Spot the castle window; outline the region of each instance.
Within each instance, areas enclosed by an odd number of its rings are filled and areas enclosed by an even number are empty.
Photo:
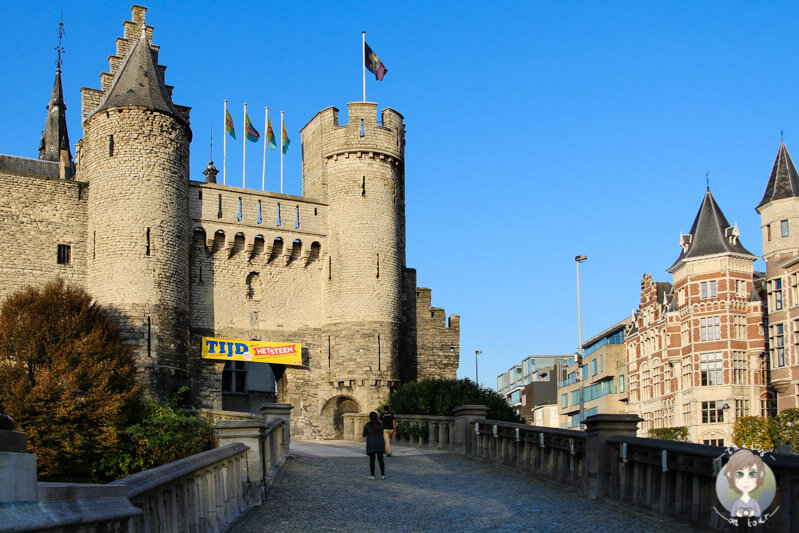
[[[379,279],[380,275],[380,262],[379,253],[377,254],[376,273],[376,278]]]
[[[199,190],[198,193],[198,199],[202,200],[202,190]]]
[[[152,357],[152,336],[151,338],[152,328],[151,317],[147,316],[147,351],[148,357]]]
[[[768,226],[767,224],[765,228],[766,232],[766,237],[767,241],[771,241],[771,225],[769,224]]]
[[[147,228],[146,233],[146,256],[150,256],[151,254],[151,245],[150,232],[150,228]]]
[[[362,196],[365,196],[365,176],[363,176],[362,181]]]
[[[276,225],[279,226],[281,225],[281,214],[280,203],[277,203],[277,214]]]
[[[378,360],[378,370],[381,370],[381,337],[379,333],[377,336]]]
[[[300,226],[300,213],[299,206],[296,206],[296,209],[295,216],[296,214],[295,227],[297,230]]]
[[[328,370],[331,371],[332,369],[332,343],[330,335],[328,338]]]
[[[317,213],[317,208],[314,208],[314,214],[316,217]]]
[[[222,393],[237,393],[242,394],[247,392],[246,386],[247,376],[246,363],[242,361],[226,361],[222,376]]]
[[[109,135],[108,138],[108,153],[109,157],[113,157],[114,155],[114,140],[113,135]]]
[[[789,224],[788,220],[782,220],[781,223],[781,236],[784,237],[788,237],[789,235]]]
[[[258,202],[258,210],[257,223],[260,224],[262,223],[262,205],[260,199]]]
[[[222,218],[223,214],[222,209],[222,196],[220,193],[218,196],[218,209],[217,218]]]
[[[57,247],[57,264],[66,265],[70,264],[71,260],[71,246],[64,244],[59,244]]]
[[[242,220],[242,210],[243,212],[242,204],[242,200],[240,196],[238,199],[238,211],[237,220],[240,221]]]
[[[247,287],[247,300],[261,301],[261,291],[260,278],[259,273],[255,272],[251,272],[247,277],[246,283]]]
[[[328,271],[329,269],[328,278],[330,280],[332,280],[332,257],[329,256],[329,260]]]
[[[96,259],[96,231],[93,231],[93,259]]]
[[[360,137],[363,137],[364,135],[364,122],[362,118],[360,121]]]

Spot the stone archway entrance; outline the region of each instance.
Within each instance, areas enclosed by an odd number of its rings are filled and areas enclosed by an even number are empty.
[[[360,413],[360,408],[356,400],[347,396],[335,396],[327,401],[324,405],[320,413],[321,435],[322,439],[342,439],[344,430],[343,414],[348,413]]]

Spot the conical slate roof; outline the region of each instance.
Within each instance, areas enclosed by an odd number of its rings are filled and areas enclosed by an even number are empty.
[[[175,107],[167,90],[156,64],[144,31],[141,37],[136,41],[119,70],[104,100],[93,114],[113,107],[140,106],[159,111],[169,115],[188,126],[185,120]]]
[[[668,270],[669,272],[684,260],[705,256],[726,253],[736,253],[756,257],[743,247],[738,238],[737,228],[731,226],[708,189],[688,235],[683,237],[684,243],[683,250],[677,260]]]
[[[60,67],[56,72],[52,93],[47,108],[48,112],[39,148],[39,159],[57,162],[61,160],[61,152],[66,151],[68,156],[71,178],[71,164],[72,158],[68,136],[65,112],[67,107],[64,102]]]
[[[784,143],[781,143],[767,185],[763,198],[756,208],[758,209],[769,202],[780,199],[799,196],[799,175]]]

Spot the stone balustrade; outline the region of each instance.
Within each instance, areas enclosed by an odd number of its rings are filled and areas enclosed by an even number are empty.
[[[276,479],[289,452],[289,421],[290,405],[271,405],[261,417],[221,420],[215,426],[219,447],[103,485],[52,483],[36,483],[36,456],[24,452],[25,443],[24,434],[0,430],[0,471],[11,490],[0,490],[0,523],[14,531],[68,531],[78,533],[104,531],[147,533],[165,531],[212,533],[228,530],[247,510],[264,502],[267,489]]]

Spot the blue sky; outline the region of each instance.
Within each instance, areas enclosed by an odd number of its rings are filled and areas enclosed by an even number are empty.
[[[474,378],[474,351],[480,349],[480,382],[495,388],[497,375],[530,354],[572,353],[578,347],[574,255],[588,255],[580,270],[584,340],[622,319],[638,306],[641,277],[646,273],[670,282],[666,270],[679,255],[679,232],[688,232],[703,197],[707,170],[713,194],[731,223],[738,223],[742,242],[754,255],[762,253],[759,217],[754,209],[761,199],[783,130],[787,148],[799,150],[797,122],[797,2],[428,2],[184,2],[146,1],[147,13],[175,103],[192,107],[191,179],[200,180],[209,156],[212,123],[215,161],[221,169],[222,101],[226,98],[241,132],[241,106],[246,101],[256,128],[263,132],[263,107],[268,105],[276,133],[283,109],[292,146],[285,160],[285,193],[301,193],[299,130],[320,110],[361,100],[361,30],[389,71],[383,83],[367,78],[367,99],[397,110],[406,118],[407,263],[417,269],[419,285],[433,288],[433,305],[461,315],[461,377]],[[63,77],[71,141],[80,139],[80,87],[96,88],[130,11],[130,2],[9,2],[0,21],[0,107],[5,124],[0,133],[0,153],[36,157],[55,67],[56,31],[62,7],[66,27]],[[260,188],[262,144],[248,145],[247,188]],[[241,185],[241,140],[228,145],[228,185]],[[273,150],[267,160],[267,190],[278,190],[279,158]]]

